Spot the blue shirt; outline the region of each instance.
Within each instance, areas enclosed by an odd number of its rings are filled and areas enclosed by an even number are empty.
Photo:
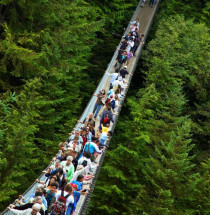
[[[97,145],[93,142],[88,142],[85,144],[84,151],[85,152],[90,152],[92,154],[96,153],[94,152],[101,153],[102,151],[103,150],[99,150]]]
[[[76,184],[78,188],[77,190],[80,191],[82,190],[82,184],[83,186],[82,182],[76,181],[72,181],[71,184]]]
[[[83,140],[81,136],[79,135],[78,143],[79,141],[79,143],[83,143]],[[76,135],[72,135],[67,139],[72,140],[74,140],[75,136]]]
[[[107,138],[107,133],[106,132],[102,132],[100,136],[99,141],[101,144],[104,144]]]
[[[89,131],[86,137],[87,137],[87,141],[92,141],[92,133]]]

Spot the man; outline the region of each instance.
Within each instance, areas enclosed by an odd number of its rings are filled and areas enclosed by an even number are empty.
[[[99,93],[93,96],[97,96],[97,99],[95,105],[94,104],[93,115],[95,112],[94,118],[96,119],[98,114],[100,110],[102,105],[103,105],[102,100],[105,96],[105,91],[103,88],[100,92],[99,90]],[[91,124],[93,124],[94,127],[94,124],[92,123],[88,123],[88,125]],[[96,135],[94,134],[93,134],[94,136]]]
[[[51,212],[50,211],[52,210],[52,207],[54,203],[56,200],[56,199],[55,195],[59,186],[60,185],[56,182],[55,182],[51,184],[50,188],[46,194],[45,197],[47,201],[48,205],[47,212],[47,214]]]
[[[40,195],[42,199],[42,201],[41,205],[44,211],[45,211],[45,210],[47,207],[47,202],[43,193],[44,191],[45,193],[45,190],[43,186],[42,184],[42,187],[38,186],[36,188],[36,192],[31,194],[25,201],[24,197],[22,197],[22,202],[29,203],[27,202],[32,202],[34,197],[38,196]]]
[[[120,76],[123,78],[125,78],[126,75],[133,75],[127,71],[127,66],[123,66],[125,67],[119,71]]]
[[[28,209],[33,207],[33,205],[37,203],[41,205],[42,204],[42,200],[41,196],[36,196],[31,203],[27,203],[23,205],[17,206],[13,204],[12,203],[9,207],[13,209],[20,210],[20,211]],[[43,215],[45,214],[43,209],[41,208],[39,213],[42,215]]]
[[[110,103],[107,104],[107,109],[105,109],[102,113],[100,120],[100,124],[103,124],[103,126],[106,126],[108,123],[109,125],[111,120],[114,124],[114,122],[113,115],[111,111],[111,107],[112,108]],[[99,128],[101,131],[101,126]]]
[[[124,40],[129,41],[130,40],[132,35],[130,31],[129,33],[121,38],[126,39]]]
[[[127,59],[127,52],[125,51],[119,56],[118,61],[115,65],[115,68],[116,66],[119,70],[120,69],[122,64],[125,63],[126,63]]]
[[[91,134],[90,129],[88,125],[86,128],[86,133],[87,141],[91,141],[92,139],[92,132]]]
[[[156,0],[150,0],[149,6],[153,7],[154,3],[155,5]]]
[[[49,176],[55,174],[59,169],[60,167],[60,160],[56,160],[55,163],[56,164],[51,166],[52,171],[50,172]],[[48,178],[48,175],[46,175],[47,176]],[[43,170],[43,172],[44,172],[44,171]]]
[[[92,142],[87,142],[84,148],[84,154],[88,152],[91,154],[91,161],[94,161],[95,159],[94,153],[98,153],[99,154],[103,152],[103,150],[99,150],[99,139],[96,143]]]
[[[136,27],[135,31],[130,32],[133,34],[131,35],[135,37],[134,42],[138,36],[138,29]]]
[[[89,123],[92,123],[95,127],[95,121],[93,113],[89,113],[88,117],[85,118],[83,122],[85,128]]]
[[[67,145],[63,142],[61,142],[58,144],[59,150],[59,151],[57,155],[57,156],[61,156],[62,151],[66,150],[65,149],[65,145]]]
[[[59,190],[56,194],[55,196],[56,198],[56,202],[54,203],[52,212],[50,214],[52,215],[57,214],[64,215],[66,210],[65,210],[67,207],[71,205],[73,206],[74,202],[74,199],[72,193],[72,188],[70,184],[66,184],[68,185],[65,185],[64,192],[63,190]],[[63,213],[58,213],[57,209],[58,210],[59,210],[61,205],[60,202],[61,204],[61,199],[62,199],[65,198],[66,200],[66,208],[64,206],[62,212]]]
[[[121,90],[122,90],[126,88],[127,88],[127,83],[126,85],[127,81],[120,76],[119,76],[117,81],[116,79],[113,83],[113,87],[114,91],[118,88],[119,88],[119,85]]]
[[[110,76],[110,85],[109,90],[113,88],[113,85],[112,85],[115,80],[117,80],[117,79],[119,75],[119,74],[115,72],[116,73],[109,74],[111,73],[106,72],[107,75]]]
[[[68,142],[72,141],[72,139],[73,141],[75,137],[78,137],[78,141],[80,145],[81,144],[83,143],[83,140],[81,136],[80,137],[80,132],[81,131],[77,130],[76,129],[75,134],[70,134],[72,135],[68,138]]]
[[[140,43],[143,44],[144,44],[144,35],[143,33],[140,37]]]
[[[75,156],[77,156],[77,152],[74,150],[72,153],[73,161],[72,159],[72,163],[74,166],[75,171],[77,169],[78,161],[77,157]]]
[[[144,34],[143,33],[140,37],[138,36],[135,41],[134,44],[133,48],[132,49],[134,57],[135,56],[135,52],[136,52],[140,44],[144,44],[144,40],[143,42],[144,38]]]
[[[68,143],[68,147],[73,148],[73,150],[78,151],[76,152],[80,152],[82,147],[82,144],[80,140],[79,142],[79,137],[77,136],[75,136],[73,141],[70,141],[70,143]],[[80,137],[82,138],[81,135]]]
[[[77,180],[71,182],[71,184],[76,184],[77,185],[77,189],[78,191],[82,191],[82,188],[84,179],[84,175],[79,175],[77,178]]]
[[[40,204],[36,203],[31,207],[33,208],[29,208],[24,210],[20,210],[14,209],[10,207],[7,208],[16,215],[41,215],[39,212],[41,208]]]
[[[88,124],[89,130],[92,134],[93,137],[95,137],[95,132],[94,125],[91,123]],[[85,144],[84,143],[84,145],[85,145]]]
[[[130,51],[134,45],[134,38],[136,37],[132,36],[130,40],[128,41],[128,45],[126,51],[129,52],[130,52]]]

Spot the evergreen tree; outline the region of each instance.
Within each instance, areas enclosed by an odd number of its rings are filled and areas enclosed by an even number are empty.
[[[183,117],[177,124],[177,130],[171,132],[169,142],[161,142],[159,146],[156,145],[153,153],[145,161],[145,165],[142,170],[144,179],[138,195],[134,202],[133,202],[136,207],[132,207],[132,214],[151,214],[192,214],[193,210],[193,206],[192,202],[193,196],[193,192],[197,184],[195,180],[197,176],[196,174],[192,174],[193,166],[191,161],[192,157],[189,156],[191,150],[193,146],[190,143],[189,135],[190,129],[190,121]]]
[[[167,19],[163,19],[159,26],[155,39],[149,44],[146,55],[147,65],[150,69],[147,73],[147,83],[155,83],[157,87],[163,89],[173,87],[174,81],[183,82],[183,87],[188,103],[185,110],[187,114],[192,114],[192,118],[193,122],[192,126],[192,130],[195,135],[193,137],[193,141],[199,149],[199,151],[203,151],[207,150],[207,144],[210,135],[208,131],[201,138],[199,134],[205,128],[201,125],[207,125],[209,122],[209,117],[205,110],[208,104],[209,98],[208,86],[210,81],[209,70],[209,65],[210,58],[208,48],[209,35],[208,28],[203,24],[196,24],[191,20],[185,21],[181,15]]]
[[[0,178],[1,182],[0,189],[1,199],[0,197],[1,207],[5,202],[9,205],[10,197],[17,193],[22,187],[29,186],[31,183],[31,178],[36,177],[36,170],[40,171],[40,165],[47,164],[44,162],[46,158],[43,153],[34,142],[34,136],[38,129],[37,125],[34,124],[34,121],[37,116],[36,109],[40,106],[39,99],[42,99],[42,96],[37,93],[36,89],[41,86],[39,79],[34,79],[33,82],[27,83],[25,84],[24,89],[19,96],[10,95],[10,100],[8,100],[2,116],[1,117],[2,124],[1,125],[2,134],[0,139],[1,151],[1,171]]]
[[[199,207],[199,203],[207,211],[206,199],[196,203],[196,195],[199,184],[200,177],[194,162],[196,156],[192,156],[197,150],[198,145],[206,144],[208,134],[202,135],[202,143],[197,141],[198,136],[191,135],[200,126],[205,129],[204,125],[208,125],[208,115],[204,108],[201,115],[198,104],[204,107],[208,99],[209,65],[207,62],[209,59],[208,53],[204,58],[204,54],[208,52],[208,30],[204,24],[196,24],[191,20],[185,21],[182,16],[177,16],[166,19],[163,19],[159,26],[155,39],[149,43],[145,56],[147,72],[146,73],[146,88],[139,91],[138,97],[129,99],[129,104],[130,108],[125,111],[129,115],[121,120],[119,127],[114,134],[119,137],[114,137],[111,143],[113,148],[105,163],[96,186],[95,193],[91,205],[91,213],[96,214],[101,213],[130,214],[194,214]],[[131,169],[135,170],[130,178],[139,178],[136,185],[137,190],[128,190],[122,186],[124,179],[113,181],[113,169],[118,179],[119,172],[125,176],[127,171]],[[133,153],[137,153],[138,165],[136,170],[136,162],[130,163],[123,168],[115,159],[121,160],[119,155],[126,156],[124,146]],[[109,187],[118,187],[118,195],[112,195],[116,192],[105,192]],[[205,119],[202,124],[195,124],[195,117]],[[189,113],[194,113],[194,116],[189,116]],[[130,187],[133,182],[128,181]],[[127,202],[123,199],[126,195]],[[201,150],[206,150],[203,146]],[[108,205],[111,205],[109,210]]]
[[[58,142],[65,139],[67,134],[70,132],[82,110],[81,101],[90,93],[81,90],[91,85],[88,74],[83,72],[89,65],[92,47],[97,44],[96,32],[102,28],[104,22],[99,19],[96,10],[84,1],[45,1],[41,0],[37,1],[12,1],[1,1],[1,4],[7,9],[4,18],[4,22],[1,27],[0,48],[1,57],[0,62],[0,90],[1,94],[2,108],[6,109],[7,113],[2,114],[1,133],[1,159],[4,163],[0,171],[1,177],[1,192],[8,194],[0,197],[1,206],[0,210],[4,209],[7,204],[11,201],[10,197],[14,198],[15,194],[23,192],[33,181],[41,171],[45,168],[56,151]],[[12,102],[8,103],[11,94],[16,96]]]
[[[200,177],[198,177],[196,182],[197,182],[198,185],[196,190],[194,200],[195,198],[195,203],[197,207],[195,209],[195,214],[201,214],[206,215],[210,213],[210,205],[209,201],[210,197],[210,159],[208,159],[201,163],[201,166],[199,166],[200,173]]]
[[[71,1],[65,0],[47,1],[39,0],[35,1],[29,0],[25,1],[1,0],[0,4],[1,24],[0,49],[1,56],[0,61],[0,95],[1,121],[0,128],[1,148],[0,161],[1,165],[0,171],[2,194],[8,189],[7,195],[0,197],[0,210],[4,209],[18,193],[22,193],[46,166],[56,151],[58,142],[65,139],[67,134],[74,125],[84,106],[91,96],[91,92],[95,89],[95,85],[101,77],[110,59],[106,56],[112,56],[114,48],[120,39],[110,34],[110,28],[114,22],[113,30],[121,33],[137,4],[136,0],[124,5],[125,1],[106,2],[101,11],[101,1]],[[22,145],[17,154],[21,159],[9,159],[16,157],[16,148],[16,146]],[[22,123],[23,132],[20,138],[14,141],[17,137]],[[10,139],[10,155],[8,155],[7,144]],[[34,100],[26,103],[25,96]],[[99,49],[97,45],[98,41],[104,46]],[[23,110],[24,105],[28,107],[24,110],[30,112],[25,114]],[[40,155],[40,159],[34,159],[34,155]],[[16,169],[22,177],[16,177]],[[14,130],[6,128],[10,125]],[[23,159],[27,153],[27,160]],[[24,123],[20,120],[24,118]],[[15,143],[19,141],[19,145]]]

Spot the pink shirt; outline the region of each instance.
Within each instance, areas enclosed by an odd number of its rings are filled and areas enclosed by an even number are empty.
[[[138,26],[132,25],[130,26],[131,30],[131,31],[135,31],[137,27]]]

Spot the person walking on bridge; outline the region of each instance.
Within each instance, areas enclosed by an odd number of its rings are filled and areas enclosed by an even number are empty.
[[[97,95],[93,95],[98,97],[97,98],[93,111],[93,115],[95,112],[94,118],[96,119],[99,112],[102,106],[103,105],[102,100],[105,96],[105,92],[106,93],[104,89],[100,91],[99,92]]]
[[[103,126],[107,126],[105,125],[110,124],[110,120],[111,121],[114,123],[113,115],[111,111],[111,107],[112,108],[110,103],[107,104],[107,109],[105,109],[102,113],[100,120],[100,124],[99,129],[102,130],[101,128],[101,124],[103,124]]]
[[[125,67],[119,71],[121,77],[124,78],[125,78],[126,75],[133,75],[127,71],[127,66],[123,66]]]
[[[9,207],[8,208],[13,214],[18,215],[41,215],[39,212],[41,208],[41,205],[37,203],[36,203],[31,207],[33,208],[24,209],[26,210],[21,210],[13,209]]]
[[[143,33],[140,37],[138,36],[135,41],[134,44],[133,48],[131,49],[133,52],[134,57],[135,55],[135,54],[140,44],[144,44],[144,40],[143,42],[144,38],[144,34]]]
[[[118,78],[119,74],[117,72],[113,73],[109,74],[111,73],[106,72],[109,77],[110,75],[110,85],[109,90],[113,88],[113,85],[112,85],[114,81]]]
[[[155,5],[156,0],[150,0],[149,6],[153,7],[154,3]]]
[[[139,20],[139,18],[136,18],[136,20],[132,22],[130,22],[130,26],[131,24],[130,28],[134,26],[137,26],[135,27],[139,30],[140,25]]]
[[[93,123],[94,127],[95,125],[95,121],[93,113],[89,113],[88,117],[85,118],[83,122],[85,128],[89,123]]]
[[[116,62],[115,67],[119,69],[121,68],[122,64],[125,64],[127,60],[127,53],[125,50],[119,57],[118,61]]]
[[[92,162],[95,161],[95,157],[94,155],[95,153],[100,154],[104,151],[103,150],[99,150],[99,145],[100,143],[98,139],[97,138],[96,143],[92,142],[87,142],[84,148],[84,152],[83,150],[84,156],[87,152],[91,154],[91,160]]]

